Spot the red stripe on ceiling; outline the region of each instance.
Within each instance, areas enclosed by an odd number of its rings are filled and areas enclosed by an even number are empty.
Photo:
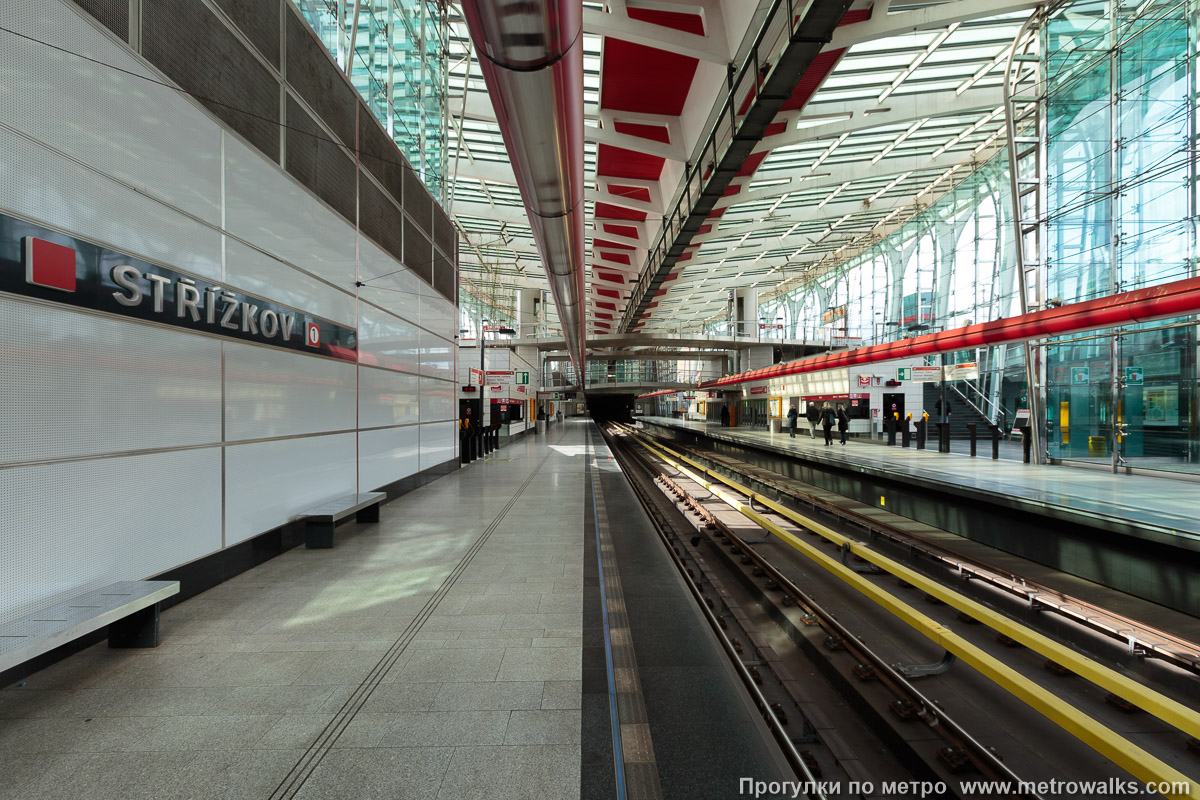
[[[707,218],[718,218],[722,217],[727,210],[727,207],[720,208],[716,208],[709,214]]]
[[[647,311],[648,311],[655,308],[659,305],[657,302],[652,302],[646,305]]]
[[[618,290],[601,287],[593,287],[594,291],[601,296],[617,299],[621,296]]]
[[[609,145],[601,144],[598,148],[597,175],[622,178],[630,178],[642,180],[658,180],[665,162],[663,158]]]
[[[624,185],[608,183],[606,187],[610,193],[620,197],[649,203],[651,199],[649,190],[644,187],[624,186]]]
[[[705,35],[704,23],[702,15],[688,13],[640,8],[627,8],[627,13],[629,18],[701,36]]]
[[[623,284],[625,283],[625,277],[619,273],[616,273],[597,271],[595,277],[602,280],[614,283]]]
[[[639,233],[637,227],[623,225],[611,224],[603,224],[602,227],[605,233],[619,235],[631,238],[639,238]]]
[[[679,261],[685,261],[691,259],[694,253],[689,252],[685,252],[678,256],[676,260]]]
[[[657,297],[662,296],[667,294],[668,290],[666,289],[661,289],[657,291],[656,292],[654,296]]]
[[[843,49],[824,51],[815,58],[796,84],[791,96],[781,107],[780,111],[792,111],[802,109],[836,65],[847,50]]]
[[[782,133],[787,130],[787,122],[774,122],[768,125],[764,133],[764,137],[774,136]]]
[[[739,184],[732,184],[727,186],[722,195],[728,197],[726,196],[736,195],[740,193],[741,185]]]
[[[757,153],[753,153],[747,157],[742,166],[735,177],[747,177],[753,175],[765,158],[769,155],[769,151],[764,151]]]
[[[705,225],[701,225],[698,230],[698,234],[706,234],[712,231],[712,224],[707,224]]]
[[[615,311],[616,309],[615,304],[607,302],[600,301],[596,301],[594,305],[598,308],[602,308],[611,311]]]
[[[663,281],[666,282],[672,281],[676,279],[680,276],[681,272],[669,273]]]
[[[870,19],[873,6],[865,8],[846,12],[838,24],[838,27],[865,21]]]
[[[607,35],[604,42],[600,105],[602,109],[679,116],[682,112],[698,63],[698,59],[659,49],[629,42]]]
[[[613,128],[616,132],[662,143],[670,143],[670,136],[669,129],[663,125],[635,123],[614,120]]]
[[[631,245],[622,244],[603,239],[593,238],[593,249],[606,249],[629,250],[633,250],[636,248]]]
[[[593,316],[598,319],[609,320],[613,319],[612,315],[608,313],[598,312],[593,312]]]
[[[625,265],[630,265],[630,258],[628,255],[621,253],[600,253],[599,255],[600,259]]]
[[[624,219],[631,220],[644,221],[647,217],[646,213],[640,211],[606,203],[597,202],[595,205],[595,217],[600,218]]]

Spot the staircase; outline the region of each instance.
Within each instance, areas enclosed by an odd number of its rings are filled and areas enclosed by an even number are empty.
[[[947,388],[946,397],[950,413],[950,435],[952,439],[969,439],[968,424],[977,424],[977,436],[982,438],[987,436],[989,421],[963,400],[957,392]],[[930,414],[930,436],[936,435],[936,424],[941,419],[935,410],[942,393],[941,385],[937,383],[925,383],[923,387],[923,403],[925,411]]]

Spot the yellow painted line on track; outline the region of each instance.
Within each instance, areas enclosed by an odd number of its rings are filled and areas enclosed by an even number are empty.
[[[710,476],[805,528],[814,531],[836,543],[850,542],[852,552],[877,566],[1069,668],[1086,679],[1121,696],[1172,725],[1191,733],[1200,727],[1200,714],[1115,672],[879,554],[861,546],[825,526],[761,496],[675,452],[635,437],[637,442],[751,520],[961,660],[1096,751],[1144,782],[1171,782],[1189,785],[1190,791],[1163,796],[1200,799],[1200,784],[990,655],[957,634],[808,543],[765,518],[706,478]],[[684,467],[685,463],[703,471],[703,477]]]

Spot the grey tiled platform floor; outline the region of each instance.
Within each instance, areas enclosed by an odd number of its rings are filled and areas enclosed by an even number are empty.
[[[648,416],[644,420],[669,427],[693,430],[738,443],[750,443],[781,453],[854,466],[862,470],[884,470],[898,477],[931,481],[972,493],[989,494],[1005,498],[1021,498],[1049,506],[1058,506],[1100,516],[1200,535],[1200,495],[1193,485],[1178,480],[1140,475],[1115,475],[1101,471],[1058,465],[1032,465],[1013,460],[997,460],[954,453],[940,454],[936,450],[879,446],[851,441],[847,446],[824,447],[822,439],[810,439],[805,431],[793,439],[787,435],[737,428],[723,428],[716,424]],[[990,442],[980,442],[979,453],[989,454]]]
[[[584,433],[587,422],[573,421],[516,441],[495,455],[512,461],[477,462],[384,506],[379,525],[344,525],[332,550],[294,549],[163,614],[163,644],[155,650],[123,651],[93,646],[0,692],[0,799],[101,800],[144,798],[267,798],[314,752],[322,757],[298,790],[275,797],[424,799],[525,798],[573,800],[579,796],[583,556]],[[431,609],[430,602],[484,532],[487,540]],[[338,736],[323,735],[350,699],[355,711]],[[395,658],[382,677],[376,667]]]

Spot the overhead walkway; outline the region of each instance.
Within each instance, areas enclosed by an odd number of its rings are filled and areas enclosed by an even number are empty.
[[[783,433],[723,427],[719,424],[660,417],[638,417],[643,424],[715,441],[728,451],[758,452],[758,461],[802,480],[1055,567],[1196,614],[1200,597],[1185,575],[1200,559],[1200,497],[1188,482],[1137,475],[1117,475],[1091,470],[1025,464],[1019,461],[870,444],[851,440],[847,446],[825,447],[820,433],[811,439],[803,422],[795,440]]]
[[[573,419],[515,443],[382,507],[379,524],[341,526],[333,549],[294,549],[162,613],[162,646],[136,651],[93,646],[0,690],[0,798],[239,798],[560,799],[613,796],[618,773],[647,779],[666,796],[699,796],[716,784],[733,796],[740,775],[781,776],[764,731],[657,538],[590,421]],[[628,709],[636,688],[645,717],[628,727],[620,717],[627,763],[615,770],[612,708]],[[599,552],[615,558],[604,565],[609,615],[602,614]],[[605,641],[613,642],[619,670],[606,655]],[[611,594],[619,590],[624,614],[619,616]]]

